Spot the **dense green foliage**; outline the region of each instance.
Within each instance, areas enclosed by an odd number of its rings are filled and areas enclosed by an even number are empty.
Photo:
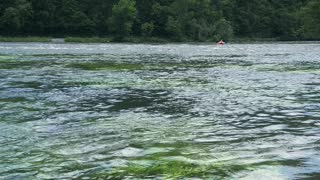
[[[0,0],[0,35],[5,36],[53,36],[57,37],[66,36],[102,36],[115,37],[118,41],[130,36],[156,37],[170,39],[179,41],[184,40],[202,41],[224,39],[228,40],[234,37],[243,38],[275,38],[285,40],[320,39],[320,0],[284,0],[282,1],[274,0],[163,0],[45,0]]]

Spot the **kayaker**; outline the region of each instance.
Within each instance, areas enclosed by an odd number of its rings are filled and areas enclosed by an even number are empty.
[[[224,45],[226,43],[222,40],[221,40],[216,44],[220,45]]]

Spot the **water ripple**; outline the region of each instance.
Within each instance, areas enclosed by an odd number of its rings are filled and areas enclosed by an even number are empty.
[[[319,136],[320,116],[319,70],[320,52],[320,44],[231,44],[223,47],[207,44],[169,44],[165,45],[129,44],[88,44],[0,43],[0,146],[0,179],[67,179],[76,178],[83,179],[100,178],[141,179],[170,178],[173,172],[183,172],[187,168],[192,176],[183,175],[177,178],[202,178],[253,179],[257,177],[273,179],[318,179],[320,171]]]

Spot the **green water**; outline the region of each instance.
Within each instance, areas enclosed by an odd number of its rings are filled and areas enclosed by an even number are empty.
[[[23,43],[0,43],[0,179],[163,179],[257,179],[320,179],[320,167],[320,44],[231,44],[224,46],[204,44],[166,44],[162,45],[134,44],[69,44]]]

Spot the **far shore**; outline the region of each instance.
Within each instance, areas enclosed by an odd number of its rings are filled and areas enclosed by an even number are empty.
[[[116,40],[112,37],[68,37],[64,38],[42,37],[36,37],[32,36],[28,37],[0,37],[0,42],[31,42],[54,43],[160,43],[158,44],[165,43],[214,43],[218,40],[210,39],[207,41],[191,41],[189,40],[177,41],[170,39],[154,37],[132,37],[124,38],[121,40]],[[302,42],[300,43],[307,42],[307,43],[314,42],[320,42],[316,40],[283,40],[276,38],[234,38],[231,40],[225,42],[230,43],[272,43],[277,42],[281,43],[286,42]]]

